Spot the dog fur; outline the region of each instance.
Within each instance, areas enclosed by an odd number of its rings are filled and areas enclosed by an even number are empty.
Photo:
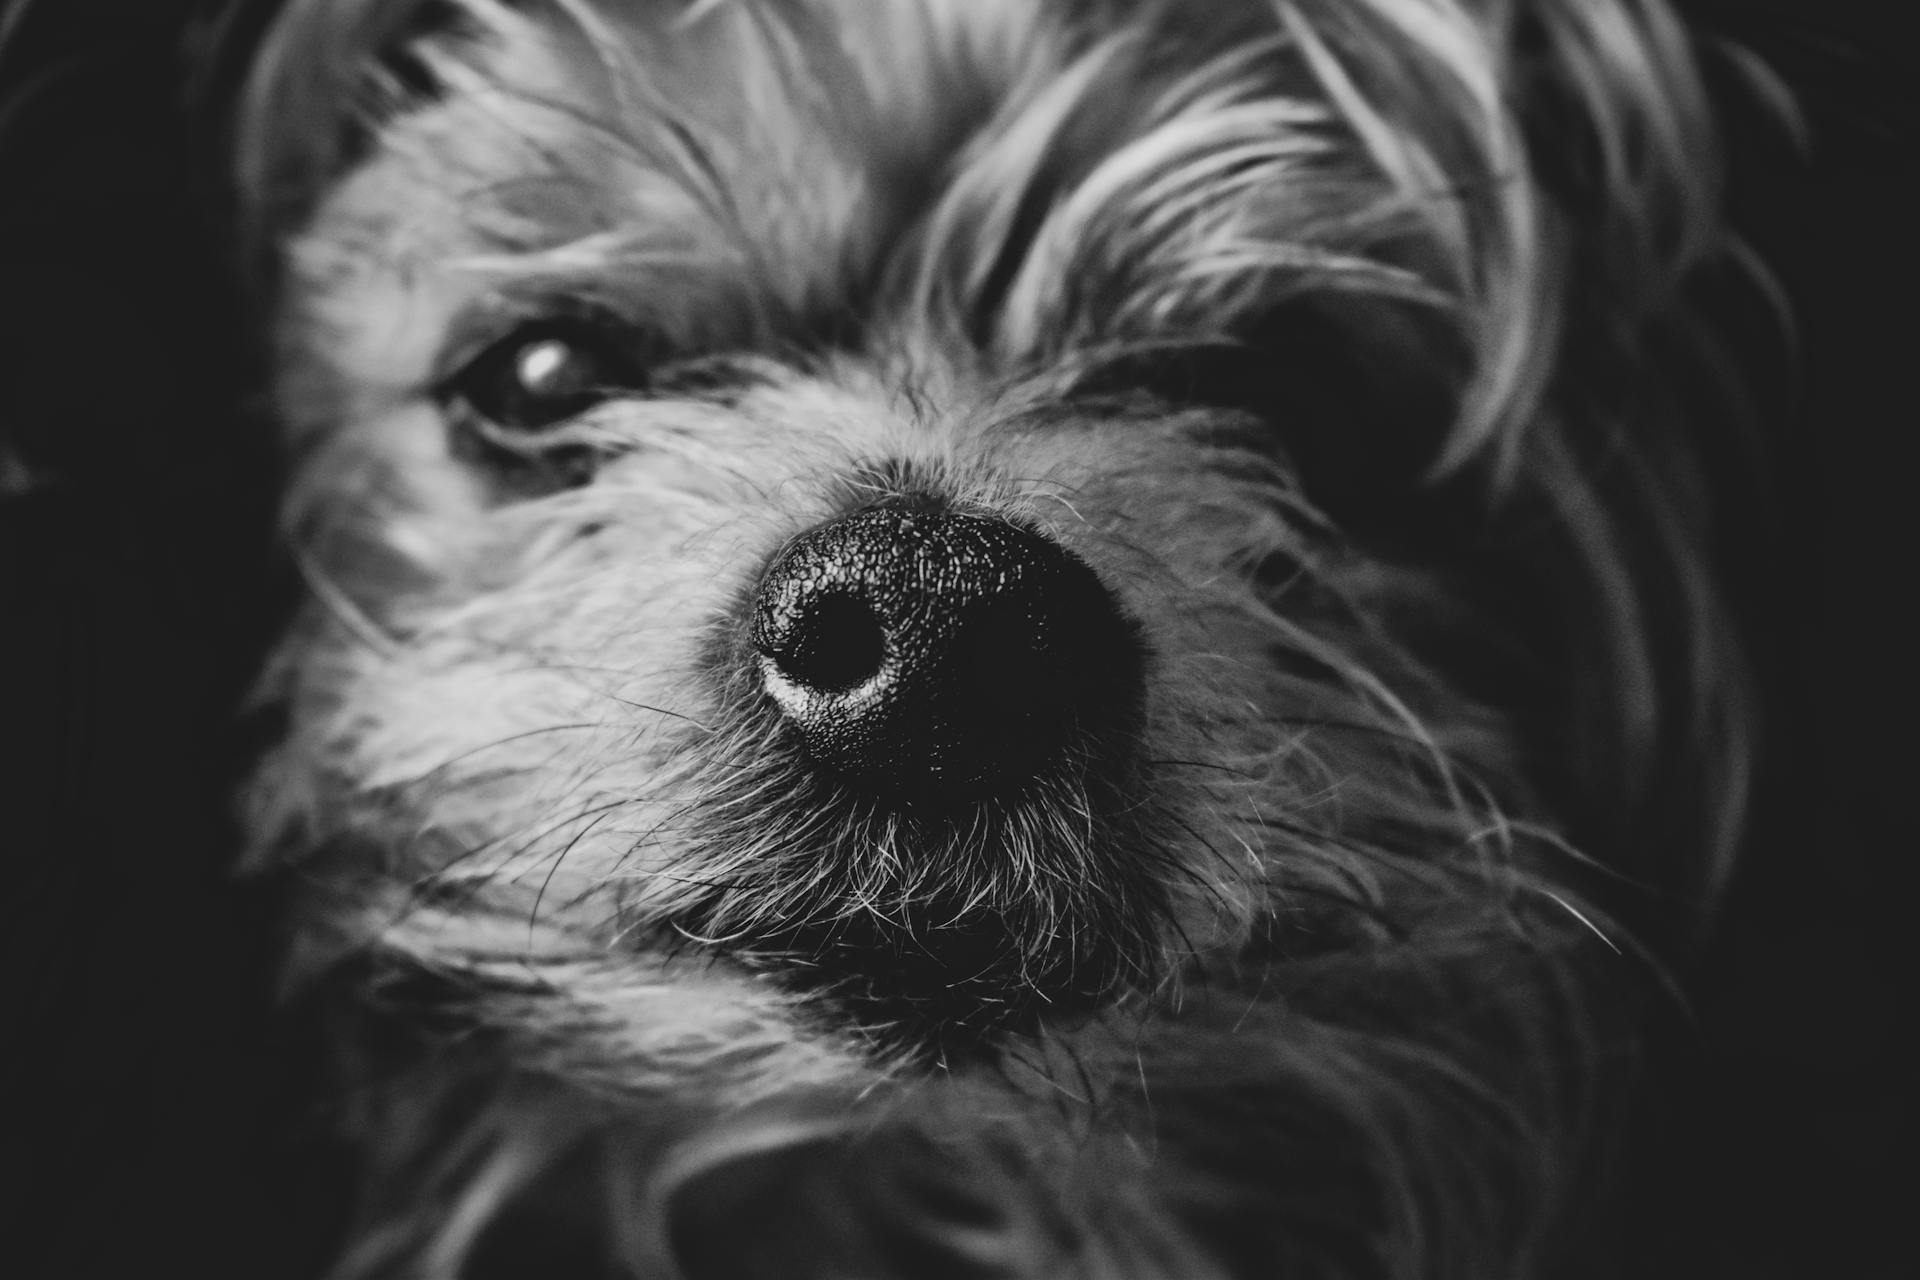
[[[1675,384],[1712,340],[1688,314],[1688,280],[1735,252],[1718,223],[1714,136],[1690,39],[1659,0],[807,0],[709,3],[290,0],[260,46],[239,117],[238,160],[277,350],[270,402],[290,468],[284,531],[311,595],[260,689],[286,726],[247,791],[248,870],[286,891],[288,1000],[325,1045],[325,1122],[353,1148],[358,1193],[334,1275],[483,1276],[520,1268],[639,1275],[1527,1276],[1579,1270],[1635,1067],[1636,1023],[1657,969],[1629,925],[1649,897],[1711,902],[1739,839],[1750,731],[1740,660],[1712,580],[1701,452],[1723,444]],[[832,520],[902,504],[1026,529],[1093,570],[1142,663],[1137,699],[1025,783],[938,805],[889,799],[823,768],[782,713],[747,638],[756,591],[786,547]],[[528,344],[594,361],[563,413],[525,412]]]

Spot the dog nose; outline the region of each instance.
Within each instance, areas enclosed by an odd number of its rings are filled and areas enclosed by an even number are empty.
[[[928,500],[908,500],[861,510],[796,538],[776,557],[759,588],[750,629],[766,690],[803,738],[812,759],[856,786],[911,796],[957,798],[1018,784],[1059,763],[1077,741],[1092,749],[1130,722],[1140,699],[1140,648],[1134,629],[1091,569],[1057,543],[1001,519],[942,509]]]

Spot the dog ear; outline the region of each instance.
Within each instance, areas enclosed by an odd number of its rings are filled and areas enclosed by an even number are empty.
[[[1713,545],[1707,479],[1739,464],[1737,406],[1698,403],[1698,356],[1713,347],[1689,297],[1705,266],[1736,258],[1719,219],[1718,140],[1694,45],[1664,5],[1646,0],[1469,0],[1418,5],[1397,0],[1293,0],[1278,9],[1294,47],[1374,169],[1422,223],[1420,274],[1434,284],[1441,305],[1308,300],[1342,358],[1314,364],[1331,412],[1307,418],[1311,435],[1299,445],[1306,489],[1358,537],[1432,563],[1478,565],[1466,578],[1491,584],[1535,648],[1536,683],[1503,698],[1526,709],[1547,758],[1572,762],[1555,801],[1633,876],[1698,892],[1718,884],[1736,838],[1751,747],[1742,664],[1700,548]],[[1411,377],[1427,394],[1386,396],[1380,386]],[[1661,849],[1649,846],[1632,832],[1671,832]]]
[[[222,60],[250,62],[235,113],[242,130],[235,142],[236,176],[252,242],[261,245],[308,213],[317,196],[362,155],[379,124],[392,115],[433,99],[442,91],[432,52],[435,41],[458,35],[469,21],[457,0],[290,0],[264,31],[231,35],[229,41],[251,47],[221,50]]]
[[[1458,411],[1431,449],[1426,473],[1437,478],[1485,465],[1503,482],[1513,479],[1525,440],[1554,386],[1565,351],[1631,342],[1631,325],[1670,301],[1677,281],[1715,246],[1716,147],[1692,47],[1661,4],[1583,0],[1410,4],[1397,0],[1292,0],[1278,8],[1290,41],[1376,172],[1421,226],[1418,271],[1439,293],[1466,361]],[[1605,331],[1570,342],[1569,328],[1596,323]]]

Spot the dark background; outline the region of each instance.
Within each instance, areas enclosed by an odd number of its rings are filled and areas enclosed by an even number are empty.
[[[238,327],[216,185],[200,171],[206,129],[174,61],[192,0],[0,0],[0,948],[0,1271],[28,1276],[293,1274],[310,1215],[267,1189],[288,1053],[263,1033],[269,991],[258,910],[221,872],[233,849],[224,793],[247,742],[234,708],[286,596],[267,553],[273,464],[238,404],[258,343]],[[1771,727],[1756,838],[1696,979],[1697,1021],[1681,1030],[1640,1141],[1638,1225],[1620,1247],[1628,1275],[1883,1280],[1920,1274],[1913,1226],[1919,989],[1909,955],[1916,896],[1915,673],[1915,453],[1920,139],[1913,86],[1920,80],[1900,1],[1700,0],[1681,6],[1760,53],[1798,93],[1813,143],[1801,159],[1753,112],[1736,116],[1734,213],[1789,290],[1801,329],[1798,372],[1771,355],[1762,388],[1775,465],[1771,524],[1742,529],[1732,558],[1766,683]]]

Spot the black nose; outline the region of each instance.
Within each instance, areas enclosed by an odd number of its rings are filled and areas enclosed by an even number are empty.
[[[890,791],[953,798],[1018,783],[1068,759],[1076,743],[1091,752],[1125,731],[1139,710],[1141,654],[1133,629],[1092,570],[1056,543],[999,519],[940,509],[927,500],[906,500],[857,512],[797,538],[775,559],[758,591],[751,632],[767,691],[802,735],[811,758],[853,784]]]

